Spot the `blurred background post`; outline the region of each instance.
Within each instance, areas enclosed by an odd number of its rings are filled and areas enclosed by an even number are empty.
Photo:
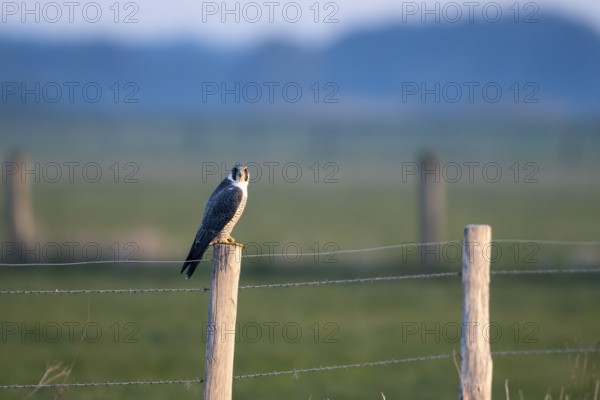
[[[446,188],[441,171],[441,160],[436,152],[430,150],[421,153],[420,158],[419,200],[420,206],[420,228],[421,234],[420,239],[421,243],[427,243],[422,248],[424,263],[428,266],[434,266],[440,262],[440,243],[446,236],[445,228],[446,226]]]
[[[5,215],[7,223],[7,240],[4,246],[5,250],[3,252],[6,256],[6,262],[26,262],[31,251],[35,251],[36,229],[33,210],[32,197],[32,186],[31,181],[34,181],[30,170],[28,175],[24,169],[28,168],[27,162],[27,158],[24,152],[20,150],[11,152],[3,168],[5,181]],[[30,257],[34,261],[37,257]]]

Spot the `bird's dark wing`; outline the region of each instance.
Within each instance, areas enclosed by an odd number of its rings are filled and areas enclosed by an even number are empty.
[[[207,201],[201,226],[197,234],[197,239],[203,230],[214,238],[218,233],[222,231],[225,226],[234,216],[243,198],[243,190],[233,185],[229,184],[220,190],[218,187]]]
[[[185,278],[189,278],[193,273],[210,243],[233,217],[239,206],[243,197],[243,193],[241,189],[232,185],[226,185],[224,180],[210,197],[206,204],[202,223],[199,229],[186,259],[182,267],[181,274],[187,269]]]

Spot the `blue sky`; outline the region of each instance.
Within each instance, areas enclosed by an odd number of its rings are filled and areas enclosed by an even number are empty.
[[[27,0],[24,8],[21,1],[2,2],[0,33],[5,36],[30,37],[52,40],[89,40],[106,39],[114,41],[152,43],[177,39],[196,40],[216,46],[249,46],[270,38],[288,39],[307,45],[324,45],[352,30],[394,22],[418,25],[424,22],[445,24],[467,21],[473,16],[497,20],[509,20],[521,23],[547,12],[558,13],[591,26],[600,34],[600,0],[543,0],[538,2],[507,0],[490,1],[446,0],[431,1],[357,0],[320,1],[316,0],[282,1],[211,1],[177,0],[170,2],[154,0],[121,1],[115,0],[82,1],[64,2],[33,1]]]

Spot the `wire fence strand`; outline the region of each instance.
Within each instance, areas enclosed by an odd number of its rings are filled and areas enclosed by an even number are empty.
[[[413,275],[381,276],[362,278],[331,280],[305,281],[299,282],[287,282],[267,284],[243,285],[239,286],[239,290],[260,289],[289,288],[319,286],[372,283],[407,280],[415,280],[457,277],[461,275],[461,272],[444,272],[440,273],[421,274]],[[0,295],[71,295],[94,294],[100,295],[117,294],[138,294],[161,293],[186,293],[209,292],[210,288],[125,288],[123,289],[50,289],[0,290]],[[600,273],[600,268],[595,269],[591,268],[574,268],[572,269],[537,269],[515,270],[498,270],[489,272],[492,275],[540,275],[547,274],[551,275],[566,274],[593,274]]]
[[[442,354],[416,357],[393,359],[358,363],[323,366],[308,368],[255,373],[233,376],[234,380],[252,379],[266,377],[272,377],[286,375],[294,375],[305,373],[322,372],[367,367],[375,367],[435,360],[450,359],[454,357],[454,354],[447,354]],[[54,388],[79,388],[108,387],[138,385],[165,385],[180,384],[187,385],[204,383],[203,379],[195,378],[190,379],[158,380],[115,381],[95,382],[66,383],[48,384],[4,384],[0,385],[0,389],[31,389]],[[508,356],[562,355],[569,354],[596,353],[600,351],[600,347],[586,347],[588,348],[565,349],[545,349],[523,350],[508,350],[492,352],[492,355],[501,357]]]
[[[512,270],[497,270],[489,272],[492,275],[527,275],[558,274],[587,274],[600,273],[600,268],[572,268],[570,269],[534,269]]]
[[[516,239],[493,239],[491,243],[534,243],[544,245],[562,245],[585,246],[600,246],[600,241],[577,241],[555,240],[538,240]]]
[[[446,359],[454,357],[454,354],[440,354],[436,355],[426,356],[378,361],[340,365],[323,366],[303,369],[298,369],[283,371],[277,371],[234,376],[234,379],[244,379],[284,375],[295,375],[301,373],[330,371],[335,370],[365,367],[382,366],[423,361]],[[492,352],[492,356],[519,356],[524,355],[528,356],[535,355],[552,355],[571,354],[592,353],[599,352],[600,348],[596,348],[588,347],[589,348],[567,349],[550,349],[528,350],[508,350]]]
[[[240,285],[239,290],[248,290],[282,288],[371,283],[407,280],[459,277],[461,272],[443,272],[412,275],[380,276],[363,278],[274,283],[268,284]],[[398,364],[447,359],[454,357],[452,353],[435,355],[394,359],[348,364],[321,366],[308,368],[254,373],[234,376],[234,380],[239,380],[288,375],[294,376],[303,373],[321,372],[355,368],[385,366]],[[0,295],[66,295],[97,294],[101,295],[114,294],[182,293],[208,292],[209,288],[125,288],[123,289],[106,289],[0,290]],[[147,380],[65,383],[43,384],[0,384],[0,389],[82,388],[127,386],[134,385],[187,385],[204,383],[204,379],[192,378],[191,379]],[[600,268],[564,268],[560,269],[521,269],[491,271],[491,275],[520,275],[589,274],[600,273]],[[600,347],[587,347],[589,348],[563,349],[505,350],[492,352],[492,356],[527,356],[572,354],[583,353],[597,353]],[[150,264],[168,264],[181,263],[185,260],[117,260],[115,261],[89,261],[65,263],[38,263],[20,264],[0,263],[0,266],[46,266],[127,263]],[[427,243],[406,243],[368,248],[340,250],[333,252],[319,252],[302,254],[302,256],[321,256],[334,254],[359,253],[396,249],[411,246],[443,245],[453,243],[462,243],[462,241],[446,241]],[[599,246],[600,241],[573,242],[569,241],[510,239],[495,239],[495,243],[534,243],[545,245]],[[286,257],[288,254],[245,255],[241,258],[276,257]]]
[[[73,266],[82,265],[105,264],[180,264],[186,262],[209,262],[209,259],[183,260],[128,260],[98,260],[56,263],[0,263],[0,267],[5,266]],[[461,243],[456,239],[455,241],[432,242],[417,243],[412,242],[390,245],[365,248],[325,251],[321,252],[304,253],[293,255],[296,257],[312,257],[327,256],[341,254],[362,253],[379,251],[409,247],[419,247],[437,245],[444,245],[454,243]],[[250,258],[254,259],[267,257],[276,258],[283,258],[291,256],[286,253],[265,253],[267,254],[243,255],[241,259]]]
[[[125,386],[148,385],[164,385],[181,384],[188,385],[196,383],[203,383],[204,379],[176,379],[174,380],[147,380],[125,381],[86,382],[74,383],[37,384],[16,384],[0,385],[0,389],[31,389],[54,388],[79,388],[106,387]]]
[[[448,272],[444,273],[439,273],[412,275],[388,276],[382,276],[363,278],[332,280],[309,281],[299,282],[288,282],[268,284],[248,285],[243,285],[239,286],[239,290],[256,289],[279,288],[332,285],[364,283],[371,283],[387,281],[418,279],[429,279],[455,276],[459,276],[460,272]],[[209,292],[210,288],[151,288],[139,289],[132,288],[128,289],[67,289],[45,290],[0,290],[0,295],[58,295],[71,294],[75,295],[80,294],[134,294],[157,293],[172,293]]]
[[[320,372],[344,369],[349,369],[365,367],[382,366],[423,361],[446,359],[453,356],[450,354],[439,354],[441,355],[436,355],[397,359],[384,360],[378,361],[358,363],[339,365],[322,366],[310,368],[277,371],[233,376],[235,380],[244,379],[249,379],[274,376],[287,375],[296,375],[301,373]]]
[[[56,263],[50,262],[28,263],[0,263],[0,267],[51,266],[68,266],[108,264],[180,264],[187,261],[210,262],[206,259],[200,260],[149,260],[119,259],[117,260],[98,260],[80,261]],[[295,254],[294,257],[313,257],[328,256],[342,254],[363,253],[395,249],[410,247],[439,246],[450,244],[461,244],[463,240],[449,240],[451,241],[431,242],[408,242],[390,245],[365,248],[338,250]],[[544,245],[561,245],[584,246],[600,246],[600,241],[578,241],[544,240],[511,239],[494,239],[491,243],[534,243]],[[254,259],[267,257],[274,258],[285,258],[291,256],[286,253],[265,253],[267,254],[243,255],[241,259],[250,258]]]
[[[27,290],[0,290],[0,295],[64,295],[68,294],[72,295],[91,294],[98,294],[102,295],[111,294],[136,294],[159,293],[181,293],[204,292],[210,291],[210,288],[127,288],[123,289],[59,289],[39,290],[35,289]]]
[[[412,275],[388,276],[382,276],[366,278],[345,279],[335,280],[308,281],[304,282],[289,282],[269,284],[249,285],[240,286],[240,289],[258,289],[281,288],[313,286],[348,284],[366,283],[370,283],[401,280],[424,279],[432,279],[437,278],[459,276],[461,272],[445,272],[443,273],[436,273]]]

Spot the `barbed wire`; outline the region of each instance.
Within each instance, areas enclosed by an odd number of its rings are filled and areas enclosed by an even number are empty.
[[[439,354],[441,355],[436,355],[397,359],[348,364],[338,365],[322,366],[310,368],[288,370],[259,373],[233,376],[235,380],[244,379],[249,379],[274,376],[287,375],[296,375],[302,373],[319,372],[366,367],[380,366],[384,366],[396,364],[408,363],[433,360],[446,359],[453,356],[450,354]]]
[[[570,269],[535,269],[513,270],[495,270],[490,272],[491,275],[509,275],[548,274],[577,274],[596,273],[600,273],[600,268],[574,268]]]
[[[306,373],[332,371],[346,369],[381,366],[437,360],[454,358],[454,354],[447,354],[443,354],[376,361],[358,363],[323,366],[308,368],[246,374],[233,376],[233,380],[239,380],[288,375],[296,376],[297,374]],[[0,389],[30,389],[53,388],[73,388],[96,387],[107,387],[137,385],[159,385],[182,384],[187,385],[204,383],[203,379],[195,378],[190,379],[115,381],[45,384],[4,384],[0,385]],[[600,347],[586,347],[588,348],[564,349],[511,350],[497,351],[491,352],[492,356],[520,356],[543,355],[582,354],[583,353],[595,353],[600,351]]]
[[[600,352],[600,346],[595,346],[597,347],[592,347],[572,349],[564,348],[566,349],[549,349],[515,350],[509,350],[495,351],[491,352],[492,356],[504,356],[527,355],[555,355],[566,354],[589,353],[595,353]]]
[[[429,279],[446,277],[459,276],[461,272],[446,272],[442,273],[436,273],[412,275],[388,276],[382,276],[366,278],[343,279],[337,280],[305,281],[307,282],[290,282],[269,284],[249,285],[240,286],[240,289],[255,289],[278,288],[330,285],[343,284],[369,283],[400,280],[423,279]]]
[[[238,286],[240,290],[253,289],[278,288],[329,285],[359,283],[368,283],[386,281],[417,279],[426,279],[455,276],[459,276],[460,272],[448,272],[442,273],[411,275],[389,276],[381,276],[366,278],[331,280],[275,283],[271,284],[247,285]],[[164,292],[168,293],[187,292],[209,292],[210,288],[146,288],[144,289],[67,289],[45,290],[0,290],[0,295],[21,295],[80,294],[130,294],[153,293],[159,293]]]
[[[453,358],[455,354],[440,354],[436,355],[426,356],[369,362],[341,365],[335,365],[283,371],[277,371],[234,376],[234,379],[245,379],[271,376],[288,375],[295,375],[301,373],[329,371],[334,370],[387,365],[425,361]],[[528,350],[508,350],[491,352],[492,356],[508,356],[531,355],[550,355],[567,354],[590,353],[600,352],[600,348],[590,348],[566,349],[550,349]]]
[[[84,294],[133,294],[156,293],[207,292],[211,290],[208,288],[127,288],[125,289],[66,289],[44,290],[38,290],[34,289],[30,290],[0,290],[0,295],[48,295],[55,294],[60,295],[69,294],[73,295]]]
[[[238,286],[240,290],[257,289],[288,288],[297,287],[351,284],[371,283],[391,281],[410,280],[443,278],[460,276],[462,272],[443,272],[441,273],[420,274],[414,275],[381,276],[362,278],[292,282],[287,282],[267,284],[245,285]],[[0,295],[66,295],[95,294],[103,295],[108,294],[137,294],[160,293],[182,293],[209,292],[210,288],[125,288],[123,289],[50,289],[0,290]],[[589,274],[600,273],[600,268],[595,269],[591,268],[584,269],[578,268],[572,269],[538,269],[516,270],[497,270],[489,272],[492,275],[527,275],[550,274]]]
[[[252,289],[282,288],[346,284],[355,284],[417,279],[428,279],[460,276],[461,272],[443,272],[427,274],[392,276],[381,276],[366,278],[277,283],[239,286],[239,290]],[[320,372],[365,367],[381,366],[452,358],[453,354],[440,354],[428,356],[385,360],[350,364],[323,366],[308,368],[248,374],[233,376],[237,380],[286,375],[296,375],[301,373]],[[99,294],[128,294],[209,292],[209,288],[127,288],[125,289],[67,289],[45,290],[0,290],[0,295]],[[119,381],[69,383],[43,384],[16,384],[0,385],[0,389],[78,388],[89,387],[109,387],[135,385],[165,385],[180,384],[187,385],[203,383],[203,379],[195,378],[193,379],[153,380]],[[599,352],[598,346],[594,348],[521,350],[508,350],[491,352],[493,356],[546,355],[584,353]],[[571,268],[567,269],[497,270],[489,272],[493,275],[553,274],[576,274],[599,273],[600,269]],[[411,243],[360,249],[351,249],[332,252],[320,252],[303,254],[302,256],[311,256],[378,251],[413,246],[441,245],[452,243],[461,243],[461,241],[447,241],[445,242]],[[0,264],[2,266],[76,265],[110,263],[180,263],[184,260],[176,260],[158,261],[121,260],[117,261],[94,261],[70,263],[59,263]],[[493,241],[500,243],[513,242],[555,245],[572,245],[593,246],[600,245],[600,242],[581,242],[497,239]],[[241,257],[286,257],[287,253],[247,256]]]
[[[188,261],[209,262],[208,258],[201,260],[99,260],[81,261],[57,263],[48,262],[32,263],[0,263],[0,267],[31,266],[72,266],[83,265],[106,264],[180,264]],[[462,240],[449,240],[451,241],[429,242],[408,242],[390,245],[365,248],[338,250],[320,252],[304,253],[295,254],[294,257],[311,257],[328,256],[340,254],[363,253],[401,248],[410,247],[418,247],[453,244],[459,244],[463,242]],[[562,245],[585,246],[600,246],[600,241],[571,241],[547,240],[508,239],[494,239],[490,243],[533,243],[545,245]],[[250,258],[254,259],[267,257],[276,258],[285,258],[291,255],[287,253],[265,253],[267,254],[243,255],[241,259]]]
[[[0,385],[0,389],[30,389],[53,388],[69,388],[102,387],[128,386],[133,385],[161,385],[180,384],[189,385],[195,383],[203,383],[205,380],[196,378],[197,379],[156,380],[119,381],[92,382],[70,383],[40,384],[16,384]]]
[[[0,263],[0,267],[29,267],[27,266],[38,267],[63,266],[95,265],[112,264],[180,264],[187,261],[203,263],[209,262],[209,259],[195,260],[120,260],[108,260],[77,261],[75,262],[69,262],[55,263],[51,262],[39,263]],[[242,256],[243,259],[249,256]]]

